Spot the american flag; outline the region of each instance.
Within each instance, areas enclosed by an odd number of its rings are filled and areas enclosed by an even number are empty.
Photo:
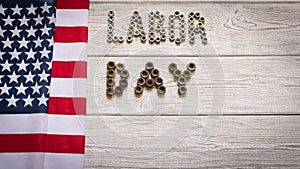
[[[87,0],[0,0],[0,9],[0,104],[0,169],[72,169],[83,168],[85,139],[84,124],[84,117],[86,113],[86,91],[85,87],[87,75],[87,61],[88,17],[89,1]]]

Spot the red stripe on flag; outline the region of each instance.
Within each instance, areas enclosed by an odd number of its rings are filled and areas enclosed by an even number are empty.
[[[40,152],[61,153],[65,153],[84,154],[84,150],[85,138],[84,136],[66,135],[61,135],[41,134],[1,134],[0,137],[0,152]]]
[[[75,42],[87,42],[88,40],[88,28],[83,26],[73,27],[58,27],[60,26],[56,27],[55,26],[54,42],[70,43]]]
[[[48,114],[53,114],[70,115],[86,115],[86,98],[76,98],[50,97],[49,100],[48,110]],[[85,90],[84,88],[83,90]]]
[[[87,78],[87,62],[83,61],[65,61],[67,62],[59,61],[53,61],[52,64],[52,72],[51,76],[54,78]]]
[[[56,8],[59,9],[89,9],[89,0],[57,0],[56,4]]]

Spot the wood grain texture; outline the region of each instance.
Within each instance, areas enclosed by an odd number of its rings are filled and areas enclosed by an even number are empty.
[[[89,58],[88,77],[88,101],[87,106],[89,115],[184,115],[229,114],[300,114],[300,57],[289,57],[284,58],[280,57],[229,57],[212,58],[184,57],[180,58],[160,57],[134,57],[122,58],[107,57],[103,58]],[[108,99],[105,94],[106,76],[106,64],[108,60],[113,60],[119,62],[125,63],[131,75],[129,79],[129,87],[124,92],[123,96],[119,98]],[[167,88],[167,94],[162,98],[157,96],[156,90],[149,91],[145,91],[144,95],[140,98],[135,97],[133,90],[136,84],[136,80],[147,61],[153,61],[155,65],[159,70]],[[173,80],[172,76],[168,71],[168,64],[172,62],[178,63],[178,68],[184,70],[187,63],[194,62],[197,64],[197,69],[190,80],[187,84],[188,90],[188,94],[183,98],[179,97],[177,91],[177,84]],[[198,107],[194,104],[198,102]],[[120,78],[117,76],[116,81]],[[218,100],[220,103],[216,104]],[[223,100],[224,106],[222,104]]]
[[[191,125],[187,123],[178,124],[179,118],[185,117],[160,117],[154,120],[151,116],[145,117],[88,117],[87,122],[87,136],[85,162],[85,168],[154,168],[222,168],[243,167],[258,168],[279,167],[300,168],[300,116],[228,116],[213,120],[219,121],[214,125],[207,124],[207,117],[194,117],[193,126],[190,130],[186,127]],[[172,129],[180,135],[187,130],[190,132],[176,144],[164,134]],[[214,129],[204,135],[205,128]],[[160,144],[169,139],[169,144]],[[153,122],[148,120],[152,118]]]
[[[90,8],[89,22],[90,38],[89,53],[90,57],[107,55],[112,56],[122,56],[135,55],[140,49],[147,50],[147,55],[155,50],[172,51],[171,53],[162,52],[159,56],[192,56],[196,55],[205,56],[211,55],[234,56],[246,55],[251,56],[255,55],[272,56],[299,55],[300,33],[300,3],[290,3],[284,1],[280,3],[270,3],[250,2],[252,3],[220,2],[213,3],[207,2],[190,2],[186,3],[166,2],[161,1],[153,3],[141,2],[127,3],[123,2],[115,3],[91,3]],[[137,39],[131,44],[109,44],[106,42],[107,12],[113,9],[116,13],[115,24],[116,34],[121,35],[126,35],[130,15],[135,9],[140,11],[146,31],[148,27],[148,13],[151,9],[160,11],[165,15],[172,14],[175,10],[179,10],[186,15],[191,11],[200,11],[206,19],[205,26],[207,31],[209,42],[205,47],[200,42],[199,36],[196,42],[196,44],[192,47],[186,42],[179,46],[168,41],[159,45],[141,44]]]
[[[88,90],[86,138],[85,168],[234,168],[300,168],[300,48],[300,0],[295,0],[284,1],[280,0],[179,0],[147,0],[143,1],[133,0],[90,0],[89,27]],[[198,38],[195,45],[191,46],[186,42],[177,47],[174,43],[166,42],[159,45],[141,44],[136,38],[132,44],[107,44],[106,39],[107,12],[113,9],[116,13],[115,24],[116,34],[125,36],[129,18],[133,10],[140,11],[146,31],[148,27],[148,11],[153,10],[159,10],[166,16],[178,10],[186,15],[191,11],[199,11],[206,19],[206,27],[209,40],[207,45],[203,46]],[[157,97],[155,89],[151,92],[146,90],[144,95],[140,98],[136,98],[133,94],[133,89],[139,72],[147,61],[153,61],[159,69],[167,87],[167,95],[162,98]],[[131,74],[129,88],[125,90],[123,97],[106,98],[105,91],[105,64],[109,59],[125,63]],[[192,61],[197,63],[197,70],[188,83],[189,94],[184,98],[178,97],[176,84],[167,70],[167,66],[171,61],[179,64],[180,69],[184,69],[186,63]]]

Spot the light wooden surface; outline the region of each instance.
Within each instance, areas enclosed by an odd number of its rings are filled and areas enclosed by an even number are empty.
[[[87,129],[89,132],[86,143],[86,168],[100,168],[104,167],[121,168],[143,167],[148,168],[154,167],[169,168],[191,168],[210,167],[214,168],[235,167],[254,167],[258,168],[275,167],[288,167],[299,168],[300,164],[299,155],[300,147],[299,142],[300,130],[299,132],[300,122],[299,124],[300,117],[284,116],[227,116],[221,118],[216,128],[209,137],[209,140],[203,142],[201,139],[205,137],[200,131],[201,126],[206,117],[194,117],[196,122],[189,134],[181,141],[171,146],[168,144],[165,146],[157,141],[151,141],[167,128],[173,127],[178,117],[160,117],[159,124],[155,123],[147,124],[148,123],[141,124],[133,123],[124,117],[88,117]],[[135,121],[147,121],[149,117],[135,117]],[[179,133],[184,130],[190,124],[181,125],[177,130]],[[161,139],[167,140],[170,138],[161,136]],[[130,137],[127,139],[122,137]],[[151,144],[143,144],[147,142]]]
[[[89,56],[118,55],[125,56],[137,54],[135,52],[141,48],[152,50],[161,50],[170,51],[167,53],[161,53],[160,56],[169,56],[170,54],[178,56],[184,56],[195,55],[195,49],[198,55],[204,56],[215,55],[235,56],[246,55],[250,56],[257,55],[269,56],[288,55],[299,55],[300,35],[300,15],[299,11],[300,7],[300,3],[245,3],[211,3],[207,2],[203,3],[199,2],[189,3],[176,3],[164,2],[150,3],[146,5],[140,2],[134,3],[109,3],[91,4],[90,9],[90,16],[89,20],[90,24],[90,39]],[[199,43],[199,39],[196,39],[195,47],[191,50],[189,45],[184,44],[178,47],[173,43],[168,42],[158,45],[140,44],[137,39],[131,44],[126,44],[118,45],[106,43],[107,11],[112,10],[116,11],[115,18],[115,28],[118,35],[126,35],[130,16],[135,9],[139,10],[146,28],[148,28],[148,14],[151,9],[161,11],[166,17],[178,9],[185,14],[186,18],[189,12],[194,11],[200,11],[202,15],[206,17],[205,27],[207,31],[209,42],[208,47],[204,47]],[[165,26],[168,23],[166,19]]]
[[[215,59],[199,58],[200,57],[172,58],[167,57],[163,58],[151,57],[143,58],[139,57],[121,58],[110,57],[108,58],[89,58],[89,65],[88,94],[89,92],[88,111],[88,115],[114,115],[118,114],[125,115],[134,115],[134,112],[126,112],[118,113],[118,108],[116,104],[120,107],[124,107],[129,103],[133,103],[137,105],[142,105],[149,101],[159,107],[167,107],[164,111],[155,112],[139,111],[139,115],[158,115],[163,114],[168,115],[181,114],[185,115],[190,114],[194,115],[199,114],[221,114],[218,112],[214,112],[212,107],[214,94],[218,89],[221,93],[216,93],[215,97],[224,102],[224,105],[222,114],[299,114],[300,104],[299,105],[300,95],[300,57],[290,57],[286,58],[280,57],[231,57],[227,58],[223,57]],[[133,73],[129,79],[130,83],[128,89],[124,91],[124,96],[119,98],[107,99],[105,92],[106,78],[105,74],[106,70],[104,65],[109,60],[113,60],[125,63],[130,72],[139,72],[143,69],[144,65],[147,60],[154,62],[156,67],[161,71],[161,75],[164,79],[168,91],[164,99],[160,99],[156,94],[156,90],[151,91],[150,95],[144,95],[139,100],[134,97],[133,89],[136,83],[137,75]],[[189,94],[184,98],[180,98],[177,93],[177,87],[172,77],[168,71],[168,63],[173,62],[178,63],[178,67],[182,70],[185,68],[185,64],[191,61],[197,63],[197,70],[187,84]],[[175,110],[178,109],[177,103],[188,99],[190,101],[179,112]],[[195,101],[199,103],[197,111],[192,108]],[[222,66],[222,74],[213,73],[220,70]]]
[[[300,0],[285,1],[273,0],[219,0],[215,1],[205,0],[200,2],[195,0],[181,1],[170,0],[166,1],[152,0],[143,1],[131,0],[115,0],[109,1],[91,0],[89,23],[88,94],[88,111],[86,127],[86,145],[85,168],[231,168],[235,167],[264,168],[300,168],[300,33]],[[167,16],[177,9],[185,14],[189,12],[198,10],[205,16],[209,42],[206,46],[198,43],[191,47],[186,43],[179,46],[168,42],[159,45],[141,44],[136,40],[131,44],[106,44],[106,15],[109,10],[114,10],[116,14],[116,27],[118,35],[125,35],[130,13],[137,8],[141,13],[147,29],[147,14],[151,9],[160,11]],[[141,98],[134,97],[132,88],[136,81],[137,73],[143,68],[145,61],[154,61],[156,67],[160,69],[167,88],[167,95],[163,98],[157,97],[155,90],[146,92]],[[105,95],[105,64],[109,59],[125,63],[131,74],[129,87],[121,98],[107,99]],[[184,98],[177,97],[176,86],[167,70],[168,63],[176,61],[183,70],[186,63],[192,61],[197,64],[197,70],[188,83],[189,94]]]

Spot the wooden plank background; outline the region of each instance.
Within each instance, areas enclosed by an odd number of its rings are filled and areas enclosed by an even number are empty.
[[[215,1],[205,0],[200,2],[195,0],[181,1],[169,0],[165,1],[155,0],[138,1],[134,0],[113,0],[109,1],[97,0],[91,0],[89,18],[88,99],[87,105],[88,111],[86,126],[87,139],[86,144],[85,168],[226,168],[239,167],[262,168],[270,167],[291,168],[300,168],[300,28],[300,0],[285,1],[277,0],[221,0]],[[133,10],[139,10],[147,30],[147,13],[151,10],[158,10],[166,16],[178,9],[186,15],[191,11],[200,11],[206,19],[206,27],[209,40],[208,45],[204,46],[198,40],[192,47],[187,42],[179,46],[167,41],[159,45],[140,44],[136,38],[132,44],[107,44],[106,39],[107,12],[113,9],[116,13],[116,33],[125,36],[129,18]],[[143,69],[144,62],[152,60],[159,69],[167,87],[167,95],[162,99],[157,97],[155,91],[146,93],[142,98],[135,98],[133,94],[133,87],[136,82],[137,72]],[[125,90],[123,97],[110,99],[105,97],[105,64],[109,59],[125,63],[131,74],[129,88]],[[195,93],[180,99],[176,92],[176,86],[167,70],[168,63],[176,61],[183,70],[186,63],[192,61],[197,64],[197,70],[187,85],[190,93]],[[182,139],[178,140],[167,135],[170,130],[175,133]],[[223,103],[221,110],[217,108],[213,102],[217,100]],[[153,105],[161,109],[146,108]],[[177,105],[185,100],[185,106]],[[133,105],[132,109],[124,109],[129,105]]]
[[[205,25],[211,47],[204,47],[196,40],[194,51],[197,50],[199,55],[204,56],[214,55],[227,56],[236,56],[245,55],[252,56],[257,55],[261,56],[295,55],[299,55],[299,45],[300,41],[299,34],[299,22],[300,15],[299,11],[300,3],[252,3],[247,2],[239,3],[232,3],[226,2],[217,3],[201,2],[179,3],[162,2],[150,3],[146,5],[142,2],[128,3],[101,3],[91,4],[90,9],[90,39],[89,56],[115,55],[122,56],[134,55],[136,51],[142,48],[150,50],[162,50],[171,51],[178,56],[186,56],[195,55],[195,52],[191,50],[185,45],[181,45],[181,47],[175,47],[174,43],[164,43],[157,45],[142,44],[135,41],[131,44],[126,44],[119,45],[103,43],[106,38],[107,15],[107,11],[112,10],[116,11],[115,20],[115,29],[119,35],[126,35],[130,16],[135,9],[139,10],[145,24],[144,28],[147,28],[148,18],[148,14],[151,9],[160,11],[167,16],[178,9],[187,16],[190,11],[200,11],[207,21]],[[166,55],[169,56],[171,52],[159,54],[162,56]]]

